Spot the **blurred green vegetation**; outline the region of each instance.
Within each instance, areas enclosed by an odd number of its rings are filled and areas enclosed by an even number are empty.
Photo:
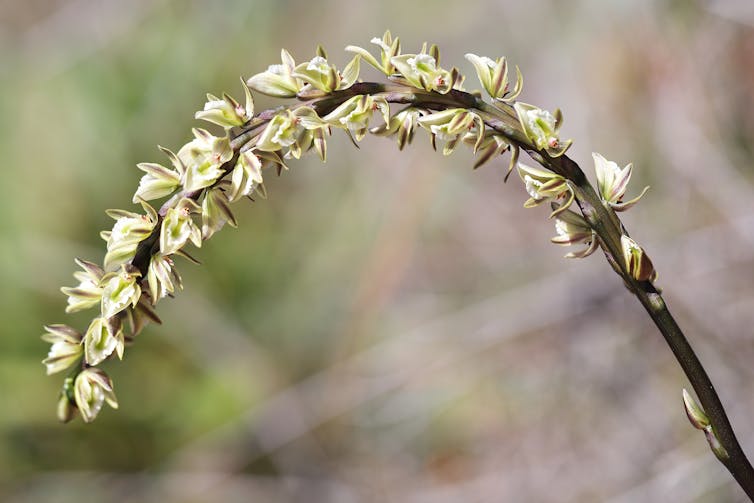
[[[309,156],[267,184],[269,198],[239,208],[239,230],[226,229],[196,252],[203,266],[178,263],[187,291],[159,306],[164,325],[148,327],[121,361],[107,363],[122,409],[104,411],[93,425],[56,423],[54,405],[62,377],[46,377],[41,363],[48,346],[38,338],[46,322],[86,323],[86,316],[66,316],[60,286],[73,284],[74,257],[100,261],[105,249],[97,233],[111,226],[105,208],[128,208],[140,175],[136,162],[164,162],[156,144],[177,150],[187,139],[206,92],[242,95],[238,81],[277,62],[281,46],[303,61],[322,43],[338,65],[347,61],[344,45],[363,45],[389,27],[410,52],[426,39],[441,45],[444,65],[459,65],[476,85],[462,54],[506,55],[525,76],[523,101],[565,110],[564,136],[575,138],[572,154],[588,172],[591,149],[621,163],[635,162],[635,190],[649,183],[653,190],[625,221],[653,258],[670,303],[706,362],[748,453],[754,453],[752,341],[754,318],[754,215],[752,199],[754,133],[754,12],[745,1],[471,1],[364,2],[116,0],[0,1],[0,150],[3,166],[0,230],[0,500],[14,502],[121,501],[558,501],[742,501],[742,496],[683,417],[679,391],[686,384],[660,337],[599,256],[570,263],[547,239],[554,233],[544,211],[523,211],[524,193],[517,180],[501,184],[506,160],[472,173],[469,152],[444,158],[420,135],[403,154],[385,138],[366,138],[358,152],[340,135],[331,140],[327,165]],[[277,103],[258,96],[257,109]]]

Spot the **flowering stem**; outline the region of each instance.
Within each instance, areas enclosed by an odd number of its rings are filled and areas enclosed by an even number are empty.
[[[721,452],[713,450],[720,461],[729,471],[748,496],[754,501],[754,469],[740,446],[720,399],[705,369],[668,308],[661,294],[650,281],[635,281],[625,269],[620,242],[622,234],[627,234],[615,212],[606,208],[593,188],[575,162],[565,156],[554,159],[536,153],[537,160],[553,171],[564,176],[574,183],[577,202],[587,220],[600,238],[600,243],[609,261],[618,274],[622,277],[630,291],[637,297],[662,334],[693,387],[712,426],[714,435],[725,450]]]
[[[661,295],[650,281],[637,281],[631,276],[623,259],[621,239],[627,232],[614,211],[606,207],[578,164],[566,156],[553,157],[535,148],[522,130],[514,108],[504,102],[493,106],[472,94],[453,89],[446,94],[425,91],[396,84],[360,82],[345,90],[332,92],[324,98],[302,102],[299,106],[311,106],[321,115],[327,114],[351,97],[365,94],[382,97],[388,102],[440,110],[457,107],[472,109],[481,116],[487,126],[501,133],[515,145],[527,151],[530,156],[545,167],[569,180],[582,213],[597,235],[607,260],[644,307],[662,334],[693,387],[710,422],[715,435],[724,449],[715,451],[716,456],[730,472],[743,490],[754,502],[754,469],[741,448],[722,404],[703,366],[667,307]],[[235,151],[251,138],[260,125],[274,115],[276,110],[261,112],[260,119],[239,132],[231,141]]]
[[[692,425],[703,430],[715,454],[754,502],[754,471],[742,450],[709,377],[652,282],[655,270],[641,247],[631,239],[616,213],[632,206],[639,198],[622,201],[631,168],[620,169],[595,153],[599,194],[576,163],[564,154],[572,141],[561,142],[558,133],[563,117],[520,102],[512,104],[522,85],[520,71],[511,90],[505,58],[494,60],[468,54],[487,93],[493,98],[493,104],[461,89],[462,75],[438,68],[439,50],[435,45],[419,54],[400,54],[399,43],[387,33],[375,43],[381,47],[381,63],[363,48],[347,47],[358,55],[341,71],[327,63],[322,48],[315,59],[297,66],[287,50],[281,51],[282,65],[275,65],[245,82],[246,106],[224,94],[222,99],[212,95],[196,116],[225,128],[225,136],[217,138],[204,129],[194,129],[195,138],[170,157],[174,170],[152,162],[137,165],[144,173],[133,201],[142,203],[147,216],[121,210],[108,210],[117,224],[102,235],[109,244],[103,267],[80,260],[79,287],[61,289],[69,296],[68,313],[100,304],[101,312],[84,335],[65,325],[49,325],[44,339],[53,344],[45,363],[52,374],[83,358],[81,368],[65,382],[57,416],[67,422],[78,409],[87,423],[95,418],[103,402],[118,407],[109,377],[94,366],[116,352],[122,358],[124,339],[122,323],[127,317],[135,328],[137,314],[159,322],[149,307],[181,286],[170,256],[180,254],[189,257],[182,249],[188,241],[198,247],[227,223],[236,226],[229,204],[252,193],[262,182],[262,166],[286,167],[282,158],[295,157],[314,147],[325,160],[325,136],[334,128],[344,129],[355,142],[367,134],[370,115],[379,110],[386,123],[371,132],[398,136],[400,149],[409,141],[417,124],[430,131],[433,140],[446,141],[443,152],[449,155],[460,141],[472,143],[479,158],[475,168],[508,149],[512,151],[511,169],[522,149],[547,170],[518,166],[532,198],[524,204],[527,208],[548,200],[555,201],[551,217],[558,216],[558,244],[589,243],[589,248],[568,256],[586,256],[600,246],[609,263],[653,319],[694,388],[702,405],[696,405],[684,389],[684,402]],[[255,114],[250,88],[278,97],[298,97],[298,102]],[[389,83],[358,82],[359,57],[389,76]],[[173,195],[156,211],[147,201]],[[391,117],[388,103],[408,106]],[[567,209],[575,199],[584,218]],[[562,235],[562,225],[573,225],[579,230]],[[201,214],[201,230],[190,215]]]

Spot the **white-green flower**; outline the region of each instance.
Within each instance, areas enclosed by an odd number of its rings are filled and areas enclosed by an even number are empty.
[[[47,332],[42,337],[43,340],[52,344],[47,357],[42,363],[46,366],[46,370],[48,375],[64,370],[74,364],[81,357],[83,350],[81,343],[83,334],[66,325],[58,324],[52,324],[44,327]]]
[[[292,112],[286,110],[274,116],[268,124],[264,131],[259,138],[256,147],[258,150],[272,152],[280,150],[284,148],[293,146],[299,139],[304,129],[299,120]]]
[[[177,206],[168,210],[162,222],[160,237],[160,252],[164,255],[169,255],[174,253],[181,249],[190,240],[196,247],[201,247],[201,232],[192,219],[191,214],[200,211],[200,207],[193,201],[185,197],[179,202]]]
[[[220,230],[227,223],[233,227],[237,227],[237,222],[230,208],[228,199],[225,190],[218,188],[214,188],[205,193],[201,208],[202,218],[202,239],[207,240],[216,232]]]
[[[175,268],[173,260],[169,257],[158,253],[152,257],[148,270],[147,278],[152,305],[156,304],[158,300],[170,294],[172,294],[178,289],[182,289],[182,282],[180,276]]]
[[[577,244],[585,244],[586,248],[576,252],[571,252],[565,255],[566,258],[583,258],[590,255],[598,249],[599,245],[596,235],[592,229],[582,216],[570,210],[565,210],[558,214],[555,221],[555,225],[557,236],[551,238],[551,242],[559,245],[566,246]]]
[[[211,94],[207,94],[207,100],[202,111],[195,112],[195,118],[210,122],[226,128],[230,128],[236,126],[240,126],[252,119],[254,112],[254,103],[248,86],[242,79],[241,81],[244,89],[246,101],[244,107],[229,95],[224,93],[221,99]]]
[[[375,98],[370,95],[359,95],[351,98],[343,103],[321,119],[326,123],[337,127],[346,129],[351,132],[356,140],[359,141],[363,138],[368,130],[369,123],[374,112],[379,111],[382,115],[384,122],[389,122],[389,106],[387,102],[384,98],[380,97]]]
[[[123,264],[119,272],[115,273],[110,273],[102,278],[103,286],[101,310],[103,318],[107,319],[112,317],[122,311],[129,305],[135,307],[141,294],[141,289],[138,282],[140,274],[135,268]]]
[[[256,187],[263,183],[263,179],[261,171],[263,165],[259,159],[252,151],[248,150],[240,154],[237,162],[231,175],[231,189],[228,198],[231,203],[244,196],[252,194]]]
[[[477,139],[475,150],[479,143],[483,139],[485,132],[485,128],[484,123],[478,115],[463,108],[453,108],[421,116],[417,121],[420,125],[431,132],[433,136],[433,146],[435,137],[436,138],[446,142],[443,152],[444,155],[449,155],[454,149],[457,144],[465,135],[473,130],[473,133]]]
[[[370,132],[376,135],[388,136],[395,135],[397,138],[399,150],[401,150],[412,141],[417,123],[421,114],[420,111],[414,108],[407,108],[391,117],[384,124],[371,129]]]
[[[107,214],[116,220],[112,230],[100,234],[107,242],[107,251],[104,261],[105,270],[111,270],[115,267],[130,261],[134,256],[139,243],[150,235],[156,222],[156,213],[143,215],[123,210],[108,210]]]
[[[603,200],[616,211],[624,211],[636,204],[649,188],[646,186],[639,196],[623,203],[623,198],[627,189],[632,173],[632,164],[630,163],[621,169],[615,162],[606,159],[598,153],[591,153],[594,160],[599,192]]]
[[[141,163],[136,166],[146,173],[140,180],[137,190],[133,197],[133,202],[137,202],[141,199],[148,201],[161,198],[172,194],[180,185],[180,174],[176,171],[165,167],[156,163]]]
[[[120,320],[116,319],[109,319],[102,317],[98,317],[91,322],[84,336],[83,341],[85,358],[88,365],[97,365],[106,359],[114,352],[122,359],[124,348],[124,336]]]
[[[281,53],[282,64],[270,65],[266,71],[252,76],[247,82],[248,86],[257,91],[270,96],[282,98],[294,98],[304,84],[299,79],[293,76],[293,71],[296,66],[294,60],[288,51],[282,48]]]
[[[406,54],[392,57],[390,61],[405,80],[412,86],[429,91],[436,91],[442,94],[449,92],[454,83],[454,79],[450,72],[439,67],[437,63],[437,59],[433,56],[423,52],[419,54]]]
[[[572,203],[575,196],[567,180],[560,175],[544,169],[529,166],[519,163],[518,170],[520,176],[525,185],[526,190],[530,197],[524,204],[524,207],[528,208],[536,206],[546,201],[552,201],[557,203],[557,207],[550,216],[553,217],[558,215],[561,211],[565,211]]]
[[[216,137],[205,130],[197,128],[193,130],[195,139],[183,146],[176,155],[186,169],[182,182],[185,191],[194,191],[212,185],[224,172],[220,167],[232,158],[233,154],[228,136]]]
[[[88,423],[93,421],[101,410],[102,406],[105,402],[114,409],[118,409],[118,403],[114,393],[111,379],[102,370],[95,368],[87,368],[77,375],[74,384],[74,396],[77,408],[81,413],[83,420]]]
[[[355,53],[360,56],[371,65],[386,75],[389,76],[395,72],[395,68],[390,60],[400,54],[400,42],[397,36],[394,40],[389,30],[384,33],[383,38],[373,37],[370,42],[380,47],[380,60],[379,62],[370,52],[363,48],[349,45],[344,50]]]
[[[527,137],[535,146],[539,150],[545,150],[551,157],[557,157],[563,154],[570,146],[572,140],[561,141],[559,137],[559,130],[562,124],[562,115],[560,110],[556,110],[554,114],[535,106],[520,102],[516,102],[514,106],[523,129]]]
[[[483,87],[493,99],[505,101],[510,101],[516,98],[521,91],[523,83],[522,75],[516,66],[517,79],[514,89],[510,91],[507,70],[507,63],[505,58],[500,58],[493,60],[484,56],[479,56],[469,53],[464,56],[474,65],[478,77]]]
[[[76,287],[62,287],[61,291],[68,296],[67,306],[65,312],[70,313],[77,312],[101,304],[102,288],[99,282],[104,274],[103,269],[93,263],[79,259],[74,260],[83,270],[72,273],[79,283]]]

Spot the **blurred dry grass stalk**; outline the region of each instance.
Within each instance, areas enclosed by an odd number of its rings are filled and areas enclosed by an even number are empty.
[[[521,191],[503,186],[495,168],[469,174],[467,158],[444,159],[419,142],[406,156],[377,138],[363,144],[361,153],[333,142],[332,160],[324,167],[311,160],[294,165],[295,175],[271,183],[272,198],[240,215],[242,231],[225,233],[201,253],[205,262],[223,265],[186,274],[187,293],[163,307],[166,329],[151,329],[116,374],[120,402],[134,405],[91,426],[64,430],[53,424],[48,403],[58,390],[39,370],[38,320],[58,315],[64,299],[48,295],[69,275],[69,257],[98,254],[95,234],[108,221],[101,211],[110,201],[127,201],[139,175],[133,164],[155,156],[154,140],[178,146],[191,120],[186,103],[201,104],[203,89],[230,89],[240,69],[258,71],[283,45],[302,58],[310,54],[313,39],[332,50],[385,29],[441,43],[445,60],[460,64],[466,50],[506,54],[527,76],[526,100],[564,108],[574,157],[584,160],[591,147],[636,164],[636,175],[654,189],[629,218],[662,274],[660,282],[723,395],[746,451],[753,452],[754,425],[746,419],[754,409],[751,328],[754,323],[754,220],[751,170],[754,140],[754,16],[747,2],[578,2],[478,2],[474,9],[448,2],[383,2],[376,5],[321,2],[319,17],[339,24],[311,26],[304,3],[194,2],[79,2],[0,3],[1,98],[0,147],[6,166],[2,252],[2,318],[0,498],[11,502],[79,501],[83,493],[92,501],[558,501],[739,501],[743,498],[679,411],[678,390],[682,377],[653,327],[600,260],[566,263],[547,241],[551,231],[536,212],[523,212]],[[533,42],[529,20],[541,29]],[[221,35],[224,57],[215,55]]]

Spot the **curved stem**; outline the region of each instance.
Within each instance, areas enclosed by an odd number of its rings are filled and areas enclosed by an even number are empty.
[[[540,155],[540,162],[550,169],[563,175],[573,182],[577,201],[585,217],[600,238],[600,243],[610,263],[642,305],[657,326],[694,389],[712,426],[713,434],[724,448],[723,452],[713,449],[716,456],[729,471],[750,499],[754,502],[754,469],[741,448],[723,405],[704,367],[672,315],[660,293],[650,281],[636,281],[629,274],[622,258],[621,235],[628,234],[614,211],[605,207],[601,200],[576,163],[566,156],[555,159]]]
[[[730,472],[747,495],[754,501],[754,471],[739,443],[715,388],[697,356],[667,307],[662,297],[650,283],[635,289],[634,293],[659,329],[693,387],[711,423],[716,438],[724,448],[724,452],[714,451],[716,456]]]
[[[692,385],[713,428],[713,433],[724,449],[722,453],[713,448],[713,452],[733,476],[745,493],[754,501],[754,469],[740,446],[720,399],[704,367],[672,315],[660,293],[650,281],[635,281],[624,267],[620,242],[621,234],[628,234],[613,210],[606,208],[575,162],[564,156],[557,159],[542,158],[542,164],[551,169],[562,174],[574,182],[577,201],[585,217],[600,238],[602,247],[610,262],[625,282],[629,289],[639,300],[662,334],[684,372]],[[576,176],[568,176],[576,170],[581,173]]]
[[[628,234],[615,212],[604,204],[576,162],[565,156],[554,158],[536,149],[522,130],[513,107],[503,102],[497,102],[493,106],[475,95],[454,89],[446,94],[426,91],[394,83],[359,82],[347,89],[338,91],[313,99],[304,99],[286,108],[290,110],[305,106],[311,107],[322,117],[351,97],[366,94],[380,96],[390,103],[407,104],[427,109],[440,110],[451,108],[473,109],[489,127],[502,135],[514,146],[525,150],[537,162],[568,180],[582,213],[599,238],[599,243],[609,263],[644,307],[662,334],[693,387],[712,426],[713,434],[725,450],[713,450],[718,458],[729,471],[748,496],[754,501],[754,470],[739,444],[723,406],[704,368],[655,287],[648,281],[637,281],[632,278],[623,259],[621,236]],[[243,128],[238,128],[231,137],[231,145],[236,154],[258,135],[274,116],[285,107],[262,111]],[[149,236],[140,246],[133,263],[141,269],[145,268],[155,236]],[[174,197],[197,197],[198,194],[182,193]],[[226,175],[232,165],[228,163]],[[163,215],[164,206],[159,213]]]

